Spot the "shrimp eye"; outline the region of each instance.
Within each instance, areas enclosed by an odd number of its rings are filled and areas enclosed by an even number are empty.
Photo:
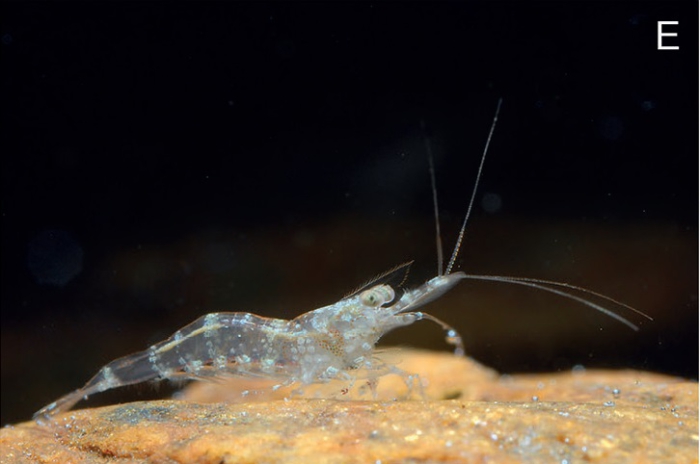
[[[363,305],[374,307],[378,307],[392,301],[395,295],[394,291],[389,285],[379,285],[365,291],[360,294],[360,300]]]

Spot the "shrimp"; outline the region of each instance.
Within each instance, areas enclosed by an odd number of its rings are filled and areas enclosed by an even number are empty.
[[[106,365],[82,387],[44,407],[34,414],[34,419],[40,421],[71,409],[75,404],[91,395],[111,389],[154,380],[170,380],[187,379],[214,381],[231,376],[266,378],[281,381],[273,389],[297,383],[303,385],[341,380],[351,386],[363,374],[376,397],[376,379],[387,374],[400,375],[411,392],[419,377],[383,362],[373,355],[375,347],[380,338],[391,330],[425,320],[435,322],[445,331],[447,343],[453,345],[455,355],[464,356],[464,345],[461,337],[455,329],[438,318],[417,309],[437,299],[463,279],[494,281],[523,285],[557,294],[593,308],[637,330],[633,323],[600,305],[564,290],[578,291],[601,298],[651,318],[629,306],[595,292],[569,284],[530,278],[465,274],[461,271],[452,272],[465,232],[476,194],[486,155],[503,101],[499,100],[483,153],[468,208],[449,262],[444,272],[438,213],[433,159],[428,138],[426,142],[433,194],[438,254],[438,275],[418,287],[406,290],[399,296],[390,282],[399,279],[398,289],[406,278],[411,262],[403,264],[377,277],[334,304],[310,311],[290,320],[268,318],[249,313],[235,312],[212,313],[202,316],[164,340],[143,351],[117,359]]]
[[[402,372],[372,357],[374,347],[381,336],[391,330],[425,319],[438,323],[446,330],[449,343],[455,345],[455,354],[464,355],[462,339],[453,328],[429,314],[412,310],[437,298],[465,277],[462,272],[433,278],[420,287],[407,291],[397,299],[394,288],[387,284],[369,284],[338,302],[303,314],[292,320],[267,318],[248,313],[213,313],[205,315],[174,333],[171,337],[141,352],[120,358],[104,366],[85,386],[66,395],[37,412],[33,418],[48,417],[71,408],[80,400],[98,392],[151,380],[178,379],[214,380],[228,376],[262,377],[283,380],[274,389],[297,382],[305,385],[339,379],[354,382],[349,370],[366,369],[374,379],[390,372]],[[387,273],[382,279],[406,271],[411,263],[406,263]]]

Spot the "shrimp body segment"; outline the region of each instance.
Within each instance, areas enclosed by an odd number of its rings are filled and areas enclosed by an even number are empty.
[[[353,382],[354,378],[348,371],[364,368],[373,379],[390,372],[404,373],[398,369],[385,365],[373,357],[373,350],[380,337],[394,329],[425,319],[437,322],[447,331],[447,342],[456,346],[456,354],[464,354],[461,337],[450,326],[426,313],[412,311],[440,296],[466,276],[461,271],[452,274],[435,277],[417,288],[405,291],[398,300],[393,286],[381,284],[359,291],[333,304],[303,314],[292,320],[274,319],[241,312],[213,313],[205,315],[179,330],[166,340],[158,343],[143,351],[117,359],[104,366],[85,386],[66,395],[35,413],[34,419],[47,418],[72,408],[77,402],[95,393],[152,380],[179,379],[213,380],[233,376],[279,379],[282,386],[297,383],[305,385],[339,379]]]

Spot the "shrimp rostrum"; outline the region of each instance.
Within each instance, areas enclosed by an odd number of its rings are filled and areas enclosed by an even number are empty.
[[[463,356],[464,350],[461,338],[454,329],[433,316],[415,310],[440,296],[467,275],[461,272],[435,277],[417,288],[405,291],[399,298],[391,285],[377,282],[407,271],[409,262],[394,269],[334,304],[305,313],[292,320],[274,319],[241,312],[213,313],[201,317],[176,332],[169,338],[141,352],[120,358],[104,366],[85,386],[66,395],[37,412],[34,419],[48,417],[71,408],[79,401],[93,394],[114,388],[152,380],[175,379],[213,380],[227,376],[242,376],[280,379],[280,386],[298,382],[305,385],[338,379],[352,382],[355,378],[348,372],[364,368],[373,379],[391,372],[404,375],[402,370],[385,364],[372,356],[375,345],[381,336],[393,329],[426,319],[436,322],[446,330],[446,340],[455,346],[455,353]],[[410,389],[414,377],[406,374],[405,378]]]

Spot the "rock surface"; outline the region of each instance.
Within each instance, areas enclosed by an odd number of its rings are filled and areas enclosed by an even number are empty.
[[[224,384],[195,383],[182,393],[183,400],[143,402],[74,411],[57,416],[54,421],[42,425],[28,422],[0,429],[0,459],[1,463],[40,462],[165,462],[170,463],[339,462],[581,462],[629,463],[698,462],[698,383],[646,372],[579,370],[567,373],[502,376],[470,360],[440,353],[393,350],[382,355],[408,372],[420,372],[424,388],[423,398],[414,390],[409,400],[406,384],[400,376],[388,376],[380,380],[377,400],[357,399],[366,386],[360,385],[347,393],[340,387],[306,388],[303,394],[284,401],[290,390],[273,391],[262,383],[235,381]],[[257,391],[243,397],[242,390]]]

